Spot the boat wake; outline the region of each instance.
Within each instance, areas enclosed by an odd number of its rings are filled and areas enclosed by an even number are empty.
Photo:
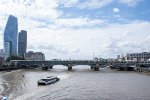
[[[70,73],[66,73],[64,74],[56,76],[61,79],[67,79],[71,77],[71,74]]]

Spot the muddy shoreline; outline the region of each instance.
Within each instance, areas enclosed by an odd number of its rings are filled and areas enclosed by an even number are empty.
[[[15,73],[19,73],[21,70],[13,69],[15,70],[10,70],[0,71],[0,79],[1,77],[0,84],[0,94],[4,96],[9,97],[11,94],[11,92],[15,84],[14,82],[14,78],[9,77],[11,76],[15,77],[14,76]],[[15,76],[18,77],[20,76]]]
[[[17,67],[0,67],[0,72],[3,71],[9,71],[21,69],[23,68]]]

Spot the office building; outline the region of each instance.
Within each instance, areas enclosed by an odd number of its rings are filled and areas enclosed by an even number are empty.
[[[4,46],[5,44],[4,48],[5,52],[4,53],[4,57],[5,61],[9,56],[10,58],[11,52],[11,42],[4,42]]]
[[[18,42],[18,55],[23,58],[24,58],[24,54],[26,53],[27,45],[27,31],[23,30],[22,29],[20,33],[19,31]]]
[[[28,60],[42,61],[45,60],[45,55],[41,52],[36,52],[30,51],[26,53],[25,54],[25,59]]]
[[[128,53],[126,56],[126,61],[148,61],[150,58],[150,52],[144,52],[142,53]]]
[[[121,56],[119,55],[117,55],[117,61],[120,61],[121,60]]]
[[[4,58],[3,49],[0,49],[0,65],[3,64],[4,60]]]
[[[4,49],[0,49],[0,57],[4,57],[3,50]]]
[[[117,55],[117,59],[115,60],[120,61],[125,61],[126,60],[124,56],[122,55]]]
[[[18,22],[16,17],[12,15],[10,15],[7,22],[4,32],[4,56],[6,57],[4,57],[6,61],[7,57],[8,57],[12,55],[17,55],[17,40],[18,26]]]

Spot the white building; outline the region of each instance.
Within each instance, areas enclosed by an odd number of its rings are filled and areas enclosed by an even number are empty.
[[[126,58],[126,61],[148,61],[150,58],[150,52],[145,52],[141,53],[128,53],[125,58]]]
[[[117,55],[117,59],[115,60],[120,61],[125,61],[125,57],[122,55],[124,54],[120,55]]]
[[[30,51],[26,53],[25,52],[25,56],[24,54],[26,60],[31,60],[40,61],[38,60],[42,61],[40,60],[45,60],[45,55],[41,52],[36,52]]]

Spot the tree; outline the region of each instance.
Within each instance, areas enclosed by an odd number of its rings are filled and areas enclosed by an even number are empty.
[[[26,60],[24,58],[17,56],[11,55],[13,56],[8,57],[6,60],[6,62],[10,62],[12,60]]]

